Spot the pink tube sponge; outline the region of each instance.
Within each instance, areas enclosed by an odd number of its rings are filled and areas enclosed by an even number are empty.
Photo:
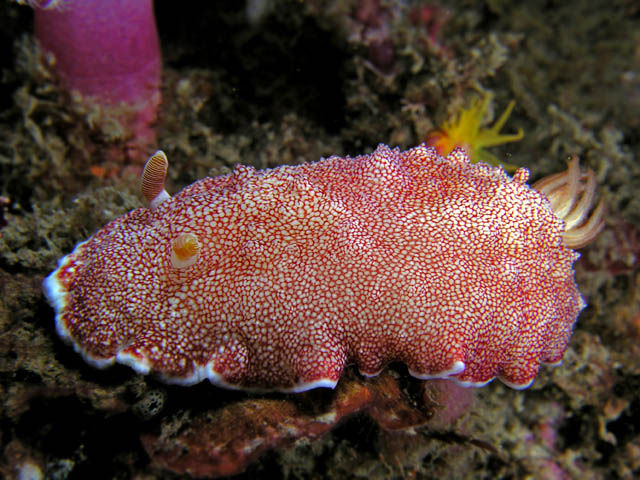
[[[35,34],[42,47],[55,55],[57,71],[65,88],[79,92],[85,97],[91,97],[103,105],[118,105],[123,103],[134,107],[137,113],[131,128],[137,144],[154,135],[148,125],[155,120],[158,105],[160,101],[161,61],[159,42],[155,23],[152,0],[69,0],[58,2],[35,2]]]

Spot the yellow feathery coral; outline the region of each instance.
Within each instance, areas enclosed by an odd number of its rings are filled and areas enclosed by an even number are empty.
[[[483,99],[475,98],[468,108],[462,110],[455,119],[447,121],[437,130],[428,135],[427,144],[435,147],[440,155],[446,156],[456,147],[461,146],[465,148],[472,162],[484,162],[495,166],[501,165],[508,171],[514,171],[517,166],[499,161],[496,156],[486,151],[485,148],[520,140],[523,136],[523,130],[519,129],[516,134],[501,134],[500,131],[506,122],[516,102],[511,101],[505,110],[495,123],[490,128],[481,128],[482,121],[492,95],[485,95]]]

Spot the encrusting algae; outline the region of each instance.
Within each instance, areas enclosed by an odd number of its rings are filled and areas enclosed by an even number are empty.
[[[498,161],[496,156],[488,152],[485,148],[522,140],[524,130],[520,129],[514,134],[501,134],[500,132],[516,104],[512,100],[497,121],[489,128],[482,128],[481,124],[492,96],[488,94],[481,99],[476,97],[469,107],[464,109],[454,118],[447,121],[438,129],[429,134],[426,143],[431,146],[435,147],[440,155],[447,156],[457,147],[464,147],[472,163],[484,162],[494,166],[502,165],[505,170],[512,172],[516,170],[517,166]]]

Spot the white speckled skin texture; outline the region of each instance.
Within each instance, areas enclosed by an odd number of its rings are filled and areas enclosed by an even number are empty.
[[[45,280],[45,291],[56,312],[57,331],[96,367],[122,362],[145,374],[153,371],[169,382],[193,384],[206,378],[223,387],[293,391],[335,386],[345,365],[355,362],[364,375],[375,375],[390,361],[404,361],[412,375],[421,378],[451,378],[464,385],[480,386],[497,377],[514,388],[525,388],[534,380],[541,362],[559,363],[583,303],[574,281],[572,265],[579,255],[562,244],[563,222],[555,216],[544,196],[526,186],[528,172],[522,168],[511,178],[498,168],[470,164],[462,149],[443,159],[424,145],[402,152],[380,145],[374,153],[354,158],[333,157],[314,163],[263,171],[239,165],[230,176],[202,179],[153,209],[139,208],[113,221],[61,260],[58,269]],[[202,246],[196,261],[181,269],[171,263],[172,241],[185,232],[195,235]]]

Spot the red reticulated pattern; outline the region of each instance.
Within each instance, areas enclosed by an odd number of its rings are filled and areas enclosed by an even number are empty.
[[[578,255],[562,244],[563,224],[554,214],[544,196],[526,186],[528,172],[522,168],[511,178],[500,169],[470,162],[461,149],[444,159],[423,145],[403,152],[381,144],[374,153],[353,158],[333,157],[314,163],[262,171],[240,165],[228,176],[201,179],[153,210],[141,208],[113,221],[64,259],[46,283],[47,294],[56,308],[58,330],[90,362],[101,367],[118,360],[144,373],[156,372],[169,381],[188,384],[207,378],[224,387],[300,391],[319,386],[335,386],[346,364],[356,363],[363,375],[376,375],[388,362],[401,361],[419,378],[450,377],[465,385],[482,385],[496,376],[517,389],[530,385],[541,363],[560,361],[583,303],[574,281],[572,266]],[[196,263],[178,270],[170,262],[172,240],[185,231],[196,235],[202,247]]]

